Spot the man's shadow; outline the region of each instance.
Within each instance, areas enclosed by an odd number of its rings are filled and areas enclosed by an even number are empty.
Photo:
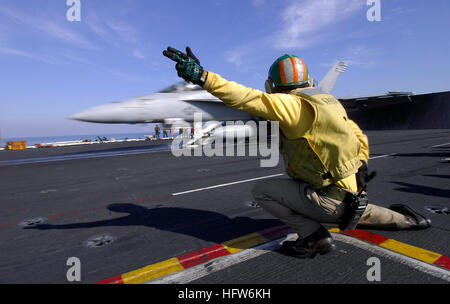
[[[231,218],[222,214],[215,212],[196,209],[163,207],[150,209],[138,205],[130,204],[111,204],[106,208],[111,211],[128,214],[121,217],[105,220],[82,223],[64,224],[60,225],[42,224],[23,228],[26,229],[51,230],[90,229],[88,228],[119,226],[143,226],[176,233],[188,235],[211,242],[220,243],[248,234],[284,224],[280,220],[272,219],[261,219],[257,220],[247,217],[241,217]]]

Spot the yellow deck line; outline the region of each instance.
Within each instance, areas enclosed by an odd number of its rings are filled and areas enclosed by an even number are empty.
[[[269,240],[258,233],[253,233],[222,243],[222,244],[231,254],[262,244],[268,242]]]
[[[177,258],[172,258],[165,261],[154,264],[126,273],[122,275],[123,284],[137,284],[155,279],[184,269]],[[443,255],[391,239],[389,239],[376,246],[379,246],[415,259],[431,264],[437,261]],[[221,244],[227,250],[232,254],[269,242],[270,240],[259,233],[255,232],[250,234],[227,241]],[[341,231],[337,228],[333,228],[328,231],[335,233],[340,233]]]
[[[182,266],[177,258],[171,258],[171,259],[158,263],[133,271],[127,273],[122,275],[122,279],[124,284],[138,284],[142,282],[147,281],[169,274],[182,270],[185,268]]]
[[[443,255],[430,251],[417,247],[404,243],[391,239],[389,239],[379,245],[380,246],[413,258],[432,264]]]

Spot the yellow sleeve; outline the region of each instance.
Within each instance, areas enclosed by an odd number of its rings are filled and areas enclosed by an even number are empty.
[[[369,157],[369,144],[368,137],[366,136],[355,122],[349,119],[348,121],[354,132],[358,138],[358,139],[361,144],[361,150],[359,155],[359,159],[365,161],[368,165]]]
[[[301,102],[301,98],[290,94],[268,94],[258,90],[246,87],[235,82],[231,82],[226,80],[217,74],[208,71],[207,79],[203,87],[205,89],[213,95],[222,100],[226,105],[249,113],[256,116],[272,121],[278,121],[283,129],[289,129],[293,127],[298,127],[299,122],[306,121],[310,122],[310,119],[301,119],[309,113],[304,113],[304,103]]]

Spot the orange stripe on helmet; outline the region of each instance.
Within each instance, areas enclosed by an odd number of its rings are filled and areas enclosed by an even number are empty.
[[[290,57],[290,60],[292,65],[293,71],[292,70],[293,74],[293,82],[297,83],[299,80],[298,81],[298,76],[297,63],[294,57]]]
[[[281,82],[282,84],[286,84],[287,83],[286,78],[284,67],[284,60],[281,60],[279,63],[279,68],[280,72]]]
[[[302,80],[303,82],[307,81],[307,69],[305,64],[303,60],[299,58],[299,59],[303,66],[303,80]]]

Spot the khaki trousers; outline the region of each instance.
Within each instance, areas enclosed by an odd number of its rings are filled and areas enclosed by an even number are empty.
[[[345,210],[345,203],[328,197],[318,195],[308,184],[288,178],[274,178],[257,182],[253,188],[252,193],[255,200],[260,206],[275,217],[296,230],[300,237],[307,237],[320,228],[321,223],[337,224]],[[405,217],[402,215],[389,209],[369,204],[359,222],[359,224],[383,229],[401,229],[406,228]]]

